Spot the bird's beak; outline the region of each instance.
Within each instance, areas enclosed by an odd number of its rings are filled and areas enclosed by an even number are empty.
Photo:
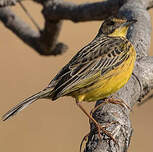
[[[137,20],[136,19],[133,19],[129,20],[125,23],[122,25],[128,27],[133,24],[137,22]]]

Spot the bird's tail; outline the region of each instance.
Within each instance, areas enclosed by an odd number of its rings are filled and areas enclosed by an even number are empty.
[[[11,109],[5,114],[2,116],[2,120],[4,121],[11,117],[11,116],[15,116],[14,115],[22,110],[28,106],[32,103],[39,99],[47,97],[52,94],[52,88],[47,88],[39,92],[24,100]]]

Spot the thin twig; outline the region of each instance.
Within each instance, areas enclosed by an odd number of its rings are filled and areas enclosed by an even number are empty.
[[[41,29],[37,23],[28,11],[22,3],[23,2],[19,1],[19,4],[25,13],[30,19],[37,29],[39,31],[41,31]]]

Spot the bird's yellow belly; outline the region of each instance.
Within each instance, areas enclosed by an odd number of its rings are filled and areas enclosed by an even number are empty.
[[[87,88],[87,90],[85,89],[87,91],[83,91],[83,93],[75,93],[75,98],[79,101],[88,101],[86,102],[94,101],[105,98],[113,93],[114,93],[125,85],[129,79],[132,73],[134,65],[135,59],[132,57],[131,57],[123,63],[116,69],[112,70],[106,74],[106,75],[99,78],[97,82],[93,85]]]

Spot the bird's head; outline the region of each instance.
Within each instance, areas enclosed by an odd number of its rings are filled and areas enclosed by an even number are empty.
[[[126,37],[127,31],[130,26],[131,25],[137,21],[138,20],[133,19],[127,20],[126,18],[122,17],[110,17],[104,21],[99,31],[99,34],[102,34],[113,37],[113,36],[117,37],[118,36]]]

